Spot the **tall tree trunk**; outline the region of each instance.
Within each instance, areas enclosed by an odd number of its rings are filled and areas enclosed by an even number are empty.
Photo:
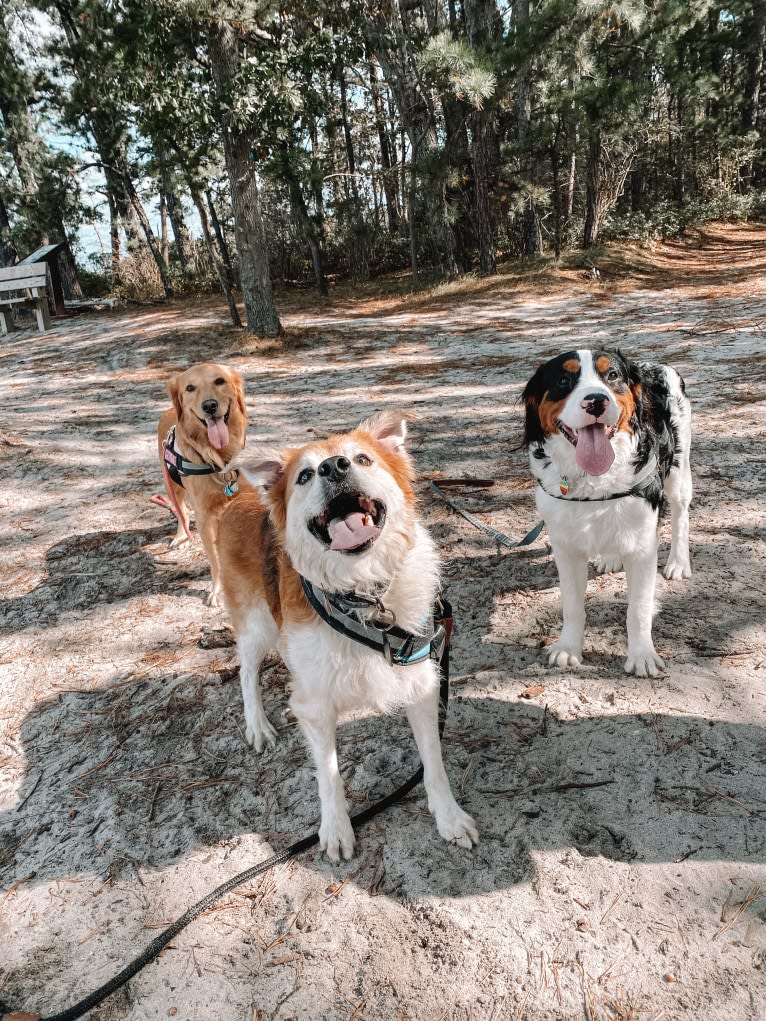
[[[599,130],[595,124],[591,122],[586,171],[586,202],[583,241],[583,248],[590,248],[598,238],[600,229],[599,202],[599,182],[598,169],[601,152],[601,138]]]
[[[374,56],[369,55],[369,72],[376,127],[379,141],[381,162],[383,191],[385,196],[388,226],[389,232],[393,235],[398,234],[401,224],[397,184],[397,176],[393,168],[391,153],[392,146],[389,139],[378,74],[378,63]]]
[[[221,123],[224,153],[230,185],[241,283],[246,314],[246,330],[260,336],[275,336],[281,333],[281,325],[274,301],[269,266],[269,261],[254,163],[250,158],[250,147],[246,136],[229,114],[231,95],[240,62],[238,38],[231,23],[213,20],[208,27],[209,56],[217,94],[221,105]]]
[[[532,183],[534,175],[534,161],[529,149],[531,118],[531,104],[529,74],[529,60],[526,56],[517,69],[517,123],[519,147],[521,155],[520,174],[523,186],[527,183]],[[521,248],[523,256],[531,256],[539,253],[542,249],[542,240],[538,216],[532,194],[528,192],[524,204],[522,215],[522,241]],[[513,0],[513,13],[517,34],[526,35],[529,21],[529,0]]]
[[[479,264],[481,275],[492,275],[497,271],[496,261],[494,227],[490,206],[490,178],[493,174],[493,150],[497,145],[495,126],[489,112],[484,109],[471,111],[469,120],[473,169],[474,214],[479,256]],[[463,4],[469,45],[475,49],[480,49],[488,43],[495,33],[498,21],[495,0],[468,0]]]
[[[766,46],[766,0],[752,0],[753,15],[751,25],[747,34],[746,65],[747,70],[741,118],[744,133],[760,130],[759,114],[761,87],[764,68],[764,50]],[[749,191],[753,181],[754,168],[752,158],[740,171],[740,178],[744,192]],[[763,132],[761,138],[763,142]]]

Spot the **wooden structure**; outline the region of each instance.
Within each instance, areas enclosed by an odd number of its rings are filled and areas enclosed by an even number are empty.
[[[60,260],[67,254],[67,246],[64,242],[43,246],[37,249],[18,263],[19,266],[47,265],[49,273],[50,295],[56,315],[64,315],[65,311],[64,299],[73,295],[64,295]]]
[[[13,310],[17,308],[32,307],[35,311],[39,331],[43,332],[50,327],[47,288],[48,267],[46,261],[28,265],[25,261],[15,266],[0,269],[0,329],[3,335],[8,334],[13,327],[12,316]]]

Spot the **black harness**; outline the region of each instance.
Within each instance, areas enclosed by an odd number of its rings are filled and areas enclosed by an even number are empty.
[[[377,598],[352,592],[328,593],[300,575],[303,591],[317,615],[335,631],[383,655],[389,664],[397,666],[412,665],[429,658],[442,663],[449,641],[452,622],[451,605],[440,595],[427,619],[428,627],[424,636],[407,631],[396,624],[394,614]]]
[[[221,473],[220,469],[204,463],[200,464],[186,460],[176,448],[175,441],[175,425],[168,432],[163,445],[163,453],[164,463],[170,476],[175,483],[183,487],[183,478],[190,476],[201,476]],[[229,473],[232,477],[226,480],[224,491],[227,496],[233,496],[237,491],[238,486],[236,480],[239,473],[235,470]]]
[[[601,502],[615,500],[633,496],[636,497],[646,497],[647,487],[643,486],[634,488],[628,491],[601,496],[583,497],[576,497],[561,493],[561,494],[552,493],[541,484],[538,479],[538,484],[543,491],[550,497],[568,502]]]

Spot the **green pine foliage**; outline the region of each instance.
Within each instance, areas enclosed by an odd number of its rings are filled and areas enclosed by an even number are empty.
[[[104,242],[103,268],[117,290],[128,259],[139,261],[160,291],[236,285],[242,255],[224,146],[228,131],[247,141],[249,166],[259,189],[272,280],[320,288],[344,277],[359,280],[392,269],[450,277],[462,272],[492,272],[498,256],[521,257],[615,237],[661,238],[709,218],[758,216],[766,193],[763,80],[766,0],[662,0],[517,0],[501,7],[492,0],[439,0],[234,2],[188,0],[5,0],[0,18],[0,253],[24,254],[44,239],[75,241],[82,221],[94,222]],[[209,47],[210,27],[229,25],[236,45],[236,72],[217,86]],[[159,209],[167,210],[168,229],[159,230]]]

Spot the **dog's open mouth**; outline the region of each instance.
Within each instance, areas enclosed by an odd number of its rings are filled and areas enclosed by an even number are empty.
[[[369,548],[381,533],[385,520],[386,512],[383,504],[358,493],[344,493],[332,499],[323,512],[309,522],[309,531],[324,545],[332,550],[349,553],[360,553]]]
[[[616,426],[597,423],[592,425],[585,426],[575,431],[559,420],[558,425],[559,430],[562,434],[576,450],[576,462],[588,475],[597,476],[604,474],[612,466],[615,456],[611,441],[615,433]]]
[[[230,409],[222,416],[217,418],[213,417],[205,417],[200,419],[206,427],[209,441],[214,448],[220,450],[226,447],[229,442],[229,435],[228,424]]]

